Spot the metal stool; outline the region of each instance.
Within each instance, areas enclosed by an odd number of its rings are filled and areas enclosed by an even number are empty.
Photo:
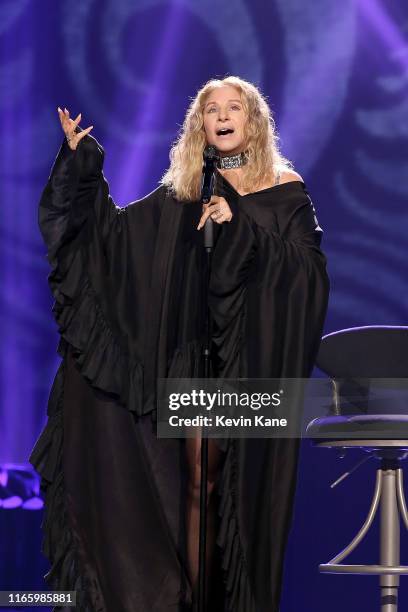
[[[381,600],[380,612],[397,612],[399,576],[408,573],[408,566],[400,565],[400,514],[408,530],[408,512],[404,494],[402,462],[408,455],[408,400],[402,407],[405,413],[394,413],[395,407],[370,400],[371,381],[382,379],[406,379],[408,385],[408,327],[382,326],[371,326],[342,330],[323,337],[317,360],[317,366],[331,378],[333,387],[333,403],[330,416],[315,418],[308,426],[306,432],[313,442],[313,446],[332,448],[360,448],[371,455],[359,462],[356,467],[373,456],[382,462],[377,471],[375,490],[367,517],[362,527],[346,548],[327,563],[319,565],[319,571],[328,573],[371,574],[380,576]],[[368,532],[380,506],[380,559],[377,565],[353,565],[341,563],[358,545]],[[404,397],[408,398],[408,390]]]

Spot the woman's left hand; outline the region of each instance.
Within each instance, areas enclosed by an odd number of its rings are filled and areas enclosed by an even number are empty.
[[[202,215],[196,230],[200,230],[204,225],[208,218],[211,217],[216,223],[220,224],[226,222],[230,222],[232,218],[232,212],[225,198],[218,196],[213,195],[209,203],[203,205],[203,215]]]

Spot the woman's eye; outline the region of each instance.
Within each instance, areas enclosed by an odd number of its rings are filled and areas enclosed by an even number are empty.
[[[210,113],[216,110],[215,107],[212,107],[208,109],[208,113]]]
[[[232,108],[230,109],[237,110],[241,110],[240,106],[236,105],[234,105],[230,107]]]

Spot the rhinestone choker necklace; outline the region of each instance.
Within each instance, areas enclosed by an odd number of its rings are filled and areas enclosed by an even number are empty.
[[[247,163],[247,158],[244,152],[238,154],[229,156],[219,157],[217,163],[217,167],[223,169],[239,168]]]

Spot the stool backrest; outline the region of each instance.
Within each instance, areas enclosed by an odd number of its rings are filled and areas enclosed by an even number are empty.
[[[335,414],[353,413],[384,412],[383,402],[370,399],[370,385],[368,379],[408,379],[408,326],[369,326],[345,329],[323,336],[317,358],[316,365],[333,380],[333,404],[330,411]],[[388,402],[387,412],[408,412],[408,406],[406,401],[407,391],[403,388],[404,397],[400,408],[395,408],[396,401]]]

